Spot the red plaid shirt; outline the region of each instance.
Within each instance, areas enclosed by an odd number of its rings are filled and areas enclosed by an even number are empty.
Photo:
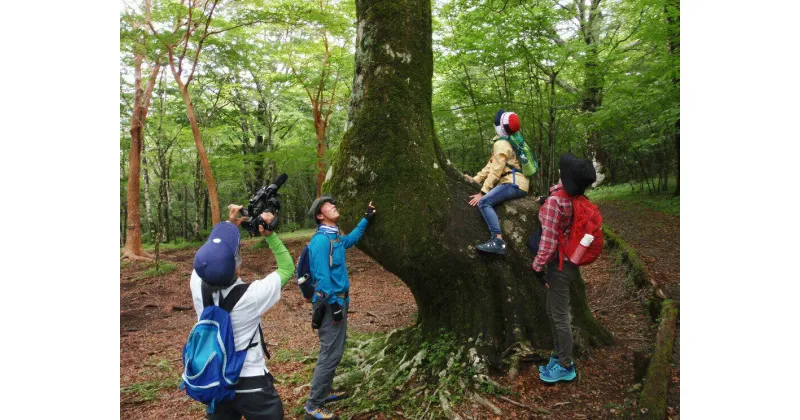
[[[538,216],[542,227],[542,234],[538,251],[532,265],[533,270],[537,271],[541,271],[545,265],[557,257],[558,253],[557,249],[559,236],[563,233],[567,234],[567,227],[571,220],[573,213],[573,207],[570,200],[553,194],[554,192],[564,188],[560,182],[550,188],[550,194],[540,209]]]

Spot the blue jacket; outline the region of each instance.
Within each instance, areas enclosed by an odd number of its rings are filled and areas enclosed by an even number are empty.
[[[349,235],[326,234],[319,231],[313,236],[308,246],[310,271],[317,283],[315,291],[323,293],[328,296],[328,303],[337,302],[344,307],[345,300],[335,294],[348,294],[350,285],[345,258],[345,250],[356,244],[364,232],[368,224],[367,220],[363,218]],[[333,242],[332,266],[330,262],[330,251],[331,241]],[[320,297],[315,293],[312,300],[315,303]]]

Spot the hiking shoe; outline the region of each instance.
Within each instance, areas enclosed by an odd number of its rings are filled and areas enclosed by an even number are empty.
[[[339,392],[333,391],[335,392],[331,392],[325,401],[325,403],[328,403],[342,400],[347,398],[350,396],[347,392],[343,391],[337,391]]]
[[[561,381],[571,381],[576,378],[576,373],[574,364],[571,365],[570,368],[564,368],[560,363],[556,363],[551,369],[539,374],[541,380],[547,383],[555,383]]]
[[[476,249],[483,252],[490,253],[498,254],[502,255],[505,254],[505,244],[503,240],[495,237],[491,239],[485,243],[476,245]]]
[[[542,373],[548,371],[553,368],[555,364],[558,364],[558,357],[554,356],[551,355],[551,356],[547,365],[543,366],[539,366],[539,372]]]
[[[338,420],[339,418],[338,416],[328,411],[323,407],[319,407],[314,410],[310,410],[308,406],[304,406],[305,412],[304,420],[320,419],[333,420]]]

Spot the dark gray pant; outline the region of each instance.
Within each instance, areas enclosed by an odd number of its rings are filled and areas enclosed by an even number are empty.
[[[239,381],[236,386],[236,397],[231,401],[215,405],[214,413],[207,414],[207,418],[211,420],[240,420],[243,415],[246,420],[268,420],[283,419],[283,406],[279,396],[273,384],[273,376],[268,373],[262,376],[250,377],[240,377]]]
[[[562,271],[558,271],[558,258],[547,265],[547,283],[550,287],[546,289],[546,311],[549,321],[554,344],[554,355],[557,355],[562,366],[567,367],[572,363],[573,339],[570,317],[570,287],[573,280],[578,275],[578,266],[564,261]]]
[[[334,325],[331,310],[327,308],[318,332],[321,344],[319,357],[317,362],[311,383],[310,396],[306,404],[312,410],[317,408],[323,404],[332,390],[332,384],[336,369],[341,360],[345,349],[345,345],[348,311],[349,303],[345,302],[342,321]],[[324,304],[321,300],[312,304],[315,311],[317,306]]]

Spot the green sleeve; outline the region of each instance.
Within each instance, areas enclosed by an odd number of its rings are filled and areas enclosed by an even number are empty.
[[[277,273],[279,274],[281,281],[281,287],[283,287],[289,280],[294,273],[295,265],[289,252],[281,240],[280,240],[275,232],[266,237],[266,242],[274,254],[278,265]]]

